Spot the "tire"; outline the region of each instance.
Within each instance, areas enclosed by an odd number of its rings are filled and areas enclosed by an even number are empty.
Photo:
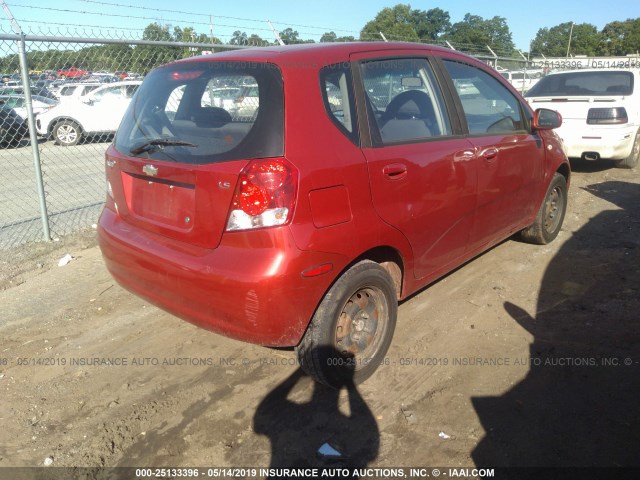
[[[396,323],[397,311],[396,289],[388,272],[376,262],[366,260],[358,263],[345,272],[330,289],[321,302],[301,342],[296,348],[298,359],[303,370],[317,381],[334,388],[361,382],[369,378],[383,361],[392,339]]]
[[[544,245],[549,243],[555,239],[560,231],[563,223],[567,205],[567,186],[565,177],[559,173],[555,173],[533,224],[520,232],[522,239],[530,243]]]
[[[636,167],[638,163],[640,156],[640,128],[636,133],[634,141],[630,155],[625,159],[619,162],[617,166],[621,168],[631,169]]]
[[[75,146],[80,140],[82,135],[81,130],[78,124],[69,120],[67,120],[57,123],[53,130],[53,135],[55,142],[55,144],[63,146]]]

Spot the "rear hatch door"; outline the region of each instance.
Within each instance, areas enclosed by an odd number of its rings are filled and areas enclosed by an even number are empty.
[[[123,119],[115,139],[106,156],[106,167],[110,193],[121,218],[133,226],[200,247],[216,248],[224,232],[239,175],[251,160],[283,156],[284,149],[283,134],[284,127],[283,90],[281,71],[271,63],[216,61],[212,59],[177,63],[154,70],[146,78],[133,99]],[[253,116],[234,117],[216,97],[228,86],[238,85],[242,82],[255,83],[261,106]]]

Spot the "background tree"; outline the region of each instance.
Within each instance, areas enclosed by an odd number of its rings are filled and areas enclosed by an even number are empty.
[[[242,32],[238,30],[233,32],[232,36],[229,42],[230,45],[247,45],[247,42],[248,38],[246,32]]]
[[[606,55],[621,56],[640,52],[640,18],[635,19],[628,19],[624,22],[620,21],[615,21],[608,24],[604,27],[601,33],[600,38],[599,55]]]
[[[425,40],[436,41],[443,34],[451,28],[450,17],[449,13],[439,8],[435,8],[427,11],[419,10],[415,10],[411,11],[411,18],[413,26],[420,40]]]
[[[509,55],[513,53],[515,49],[511,33],[504,17],[495,16],[490,19],[484,19],[483,17],[467,13],[462,21],[452,25],[449,31],[444,37],[451,42],[460,44],[473,45],[479,48],[490,47],[497,53],[504,55]]]
[[[566,22],[550,28],[543,28],[538,31],[531,45],[531,53],[535,55],[545,54],[545,56],[560,57],[566,56],[569,45],[569,37],[571,32],[570,54],[575,55],[596,55],[601,44],[601,35],[595,26],[590,24],[574,24],[572,33],[571,22]]]
[[[104,45],[95,45],[83,48],[76,52],[67,52],[74,57],[77,64],[90,71],[104,70],[113,72],[119,70],[128,70],[132,60],[133,48],[128,45],[118,44],[108,44]],[[55,63],[50,66],[36,69],[40,70],[45,70],[55,68]]]
[[[322,43],[327,42],[346,42],[355,41],[355,38],[352,36],[342,36],[338,37],[335,32],[331,31],[332,32],[327,32],[322,35],[319,41]]]
[[[266,46],[269,42],[261,38],[259,35],[255,34],[251,34],[247,39],[247,43],[248,45],[257,46]]]
[[[167,25],[162,25],[158,23],[150,23],[145,29],[143,33],[143,40],[162,41],[172,41],[173,37],[169,30],[171,26]]]
[[[395,40],[412,41],[417,42],[419,38],[415,28],[413,12],[410,5],[399,4],[393,7],[388,7],[381,10],[374,19],[368,22],[363,28],[360,33],[360,40],[382,40],[380,33],[381,31],[388,40]]]
[[[128,66],[122,65],[120,68],[124,70],[134,70],[140,73],[145,74],[156,66],[182,58],[183,52],[181,48],[168,46],[146,45],[139,45],[135,47],[135,53],[131,56],[135,59],[135,63]],[[175,38],[170,31],[170,26],[156,23],[151,23],[145,29],[143,35],[143,40],[173,42]]]
[[[299,32],[294,30],[291,28],[287,28],[280,32],[279,33],[280,37],[286,45],[298,44],[307,43],[315,43],[315,40],[304,40],[299,38]]]

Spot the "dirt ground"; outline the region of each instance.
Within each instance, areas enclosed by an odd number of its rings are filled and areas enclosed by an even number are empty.
[[[56,242],[0,252],[0,467],[21,466],[257,467],[323,465],[329,463],[316,452],[326,441],[344,455],[335,465],[381,467],[640,466],[640,291],[640,178],[638,170],[618,170],[610,164],[575,163],[564,230],[550,246],[534,246],[510,239],[401,304],[395,338],[382,368],[356,390],[336,392],[315,385],[296,368],[294,351],[269,349],[234,341],[194,327],[148,304],[118,287],[105,270],[92,230]],[[74,260],[60,268],[58,260],[69,252]]]

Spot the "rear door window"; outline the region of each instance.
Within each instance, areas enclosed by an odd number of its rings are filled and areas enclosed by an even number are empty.
[[[284,106],[282,74],[274,64],[247,62],[185,62],[159,68],[149,74],[134,98],[116,136],[115,146],[121,153],[153,159],[200,164],[236,159],[266,158],[283,155]]]

